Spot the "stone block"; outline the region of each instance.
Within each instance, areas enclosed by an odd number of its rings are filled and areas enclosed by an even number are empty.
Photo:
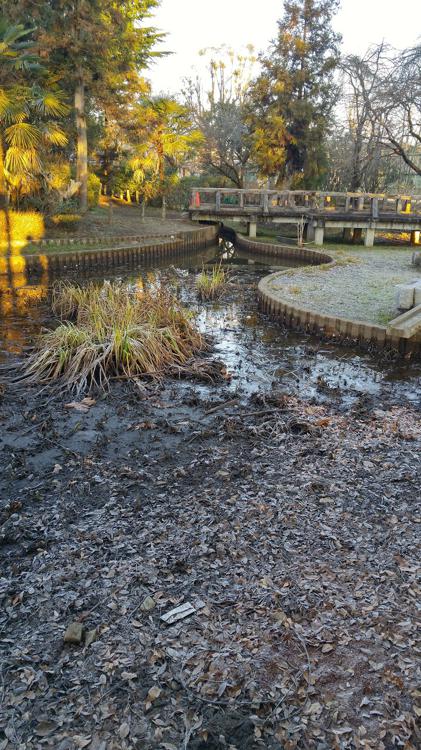
[[[395,293],[396,307],[400,310],[410,310],[414,305],[415,293],[415,289],[414,284],[400,284],[395,286]]]
[[[421,269],[421,251],[414,251],[412,254],[412,265],[416,266],[414,267],[420,267]]]

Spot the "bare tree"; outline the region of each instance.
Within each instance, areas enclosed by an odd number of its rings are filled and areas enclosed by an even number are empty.
[[[244,109],[246,104],[248,88],[253,72],[256,60],[250,45],[245,54],[238,54],[225,47],[202,50],[201,55],[205,60],[205,76],[198,75],[185,80],[183,93],[187,106],[191,112],[196,125],[201,131],[204,137],[204,145],[201,151],[201,162],[203,167],[222,175],[238,187],[243,187],[246,168],[251,157],[251,141],[249,128],[244,119]]]
[[[384,66],[384,73],[374,91],[374,96],[367,99],[373,121],[379,125],[382,131],[382,142],[391,152],[402,159],[408,167],[417,174],[421,176],[421,43],[411,48],[391,55]]]
[[[365,102],[373,128],[377,127],[379,141],[390,153],[400,158],[416,175],[421,175],[421,44],[399,52],[381,44],[378,48],[378,71],[374,86],[370,92],[364,92]]]
[[[364,56],[349,55],[341,60],[342,84],[343,93],[337,126],[327,143],[329,158],[329,187],[333,185],[338,189],[377,191],[386,189],[393,185],[410,189],[415,174],[420,174],[421,160],[420,125],[420,99],[421,95],[420,70],[420,46],[399,53],[383,43],[369,49]]]
[[[343,59],[341,65],[342,70],[347,123],[350,149],[348,155],[350,175],[349,182],[349,189],[353,191],[363,188],[367,180],[367,174],[370,168],[372,159],[378,157],[379,134],[378,128],[374,126],[372,114],[372,105],[373,93],[377,88],[381,79],[381,71],[383,59],[384,45],[372,48],[362,58],[352,54]]]

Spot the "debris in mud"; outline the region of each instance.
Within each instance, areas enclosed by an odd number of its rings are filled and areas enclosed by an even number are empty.
[[[195,613],[195,608],[188,602],[186,602],[173,609],[161,616],[161,620],[168,625],[174,624],[180,620],[184,619]]]
[[[69,409],[73,409],[80,412],[85,413],[96,403],[95,399],[89,397],[85,397],[79,402],[72,402],[65,404],[65,408]]]
[[[141,611],[146,612],[148,612],[152,610],[156,607],[156,602],[151,596],[147,596],[143,601],[140,607]]]
[[[230,380],[231,376],[223,362],[213,359],[205,359],[193,358],[182,365],[173,364],[169,369],[169,374],[180,379],[182,378],[202,381],[205,382],[216,383],[225,380]]]
[[[419,688],[417,650],[418,546],[421,430],[419,403],[408,404],[407,391],[385,378],[371,395],[359,395],[355,374],[367,373],[316,349],[310,361],[301,339],[293,357],[285,339],[277,347],[252,345],[258,327],[240,328],[242,311],[255,313],[254,292],[242,285],[248,305],[234,308],[232,329],[226,311],[220,316],[212,309],[207,326],[234,379],[214,378],[190,382],[133,378],[129,385],[116,378],[109,393],[83,414],[72,408],[64,409],[64,397],[9,387],[2,400],[0,440],[0,665],[0,749],[105,750],[338,750],[415,750],[419,745]],[[161,617],[187,602],[197,611],[167,626]],[[80,644],[63,644],[64,629],[70,622],[84,625]],[[317,390],[317,375],[321,372],[342,387]],[[294,376],[282,384],[271,375],[279,365]],[[340,380],[342,372],[352,375],[349,387]],[[373,367],[370,384],[377,380]]]
[[[73,622],[68,626],[64,635],[64,643],[78,644],[82,641],[83,633],[83,627],[82,623],[78,622]]]
[[[421,423],[417,408],[367,400],[356,411],[338,409],[336,402],[318,404],[275,392],[250,399],[235,397],[225,387],[203,400],[199,388],[151,384],[143,396],[117,382],[112,392],[81,417],[74,409],[63,410],[60,399],[19,392],[5,394],[2,423],[0,626],[2,630],[2,699],[0,709],[0,747],[113,750],[128,748],[275,750],[390,750],[397,747],[413,750],[418,746],[417,588]],[[76,641],[63,648],[63,622],[78,627]],[[42,414],[42,426],[18,438]],[[190,428],[200,427],[200,440],[190,441]],[[154,424],[154,429],[135,429],[142,422]]]

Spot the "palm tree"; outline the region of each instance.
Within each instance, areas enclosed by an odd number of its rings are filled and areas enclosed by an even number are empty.
[[[139,131],[139,142],[130,161],[134,179],[137,184],[146,184],[150,194],[162,194],[162,217],[165,218],[166,204],[166,191],[173,180],[166,173],[166,167],[174,174],[179,163],[193,147],[201,142],[203,135],[193,126],[187,109],[176,101],[166,97],[150,98],[141,105],[137,114],[140,122]]]
[[[32,44],[29,38],[31,33],[20,24],[11,26],[0,18],[0,209],[8,206],[9,192],[29,192],[37,187],[43,164],[42,154],[53,146],[62,146],[66,144],[67,139],[57,120],[67,113],[68,109],[54,81],[49,80],[32,49]],[[43,78],[47,83],[43,87]]]

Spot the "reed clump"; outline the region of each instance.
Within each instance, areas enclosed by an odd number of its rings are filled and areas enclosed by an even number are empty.
[[[201,272],[196,279],[196,288],[199,299],[203,301],[206,300],[213,300],[219,298],[226,287],[227,281],[227,274],[221,264],[216,264],[208,271],[203,268]]]
[[[52,298],[53,311],[62,321],[56,328],[41,335],[25,366],[23,378],[26,382],[45,384],[60,380],[77,393],[91,387],[106,389],[111,379],[116,377],[130,379],[146,376],[158,378],[167,373],[175,366],[183,366],[200,351],[207,348],[205,340],[195,326],[191,315],[170,292],[163,288],[139,292],[121,284],[106,282],[101,288],[92,284],[83,287],[62,282],[54,287]]]

